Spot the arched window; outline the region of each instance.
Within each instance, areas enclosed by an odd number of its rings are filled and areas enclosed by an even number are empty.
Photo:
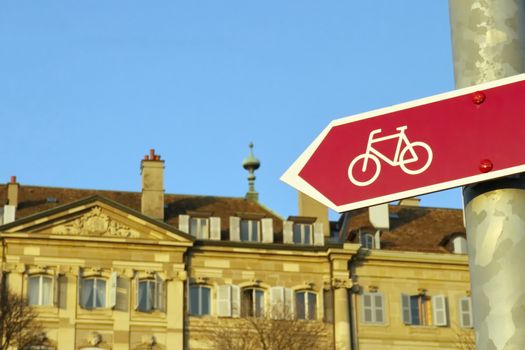
[[[209,315],[210,313],[210,308],[211,302],[210,298],[211,294],[211,288],[206,286],[196,284],[190,286],[190,300],[189,311],[190,315],[194,315],[198,316]]]
[[[98,308],[102,308],[106,307],[106,295],[107,291],[106,286],[106,279],[95,277],[91,278],[85,278],[82,280],[80,300],[81,306],[88,309]]]
[[[247,288],[242,290],[241,301],[241,316],[246,317],[259,317],[263,316],[264,312],[264,291],[258,288]]]
[[[315,320],[317,313],[317,297],[316,293],[309,291],[299,291],[295,293],[296,307],[296,315],[297,319],[308,320]]]
[[[53,304],[53,277],[46,275],[34,275],[29,277],[28,284],[28,301],[30,305],[36,305],[40,306],[51,305]]]

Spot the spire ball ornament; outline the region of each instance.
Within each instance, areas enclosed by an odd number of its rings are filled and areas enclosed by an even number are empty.
[[[248,200],[258,201],[258,192],[255,191],[254,183],[256,178],[254,174],[255,170],[257,170],[260,166],[260,161],[254,157],[253,152],[253,143],[249,143],[250,152],[249,156],[244,159],[242,164],[244,169],[248,170],[248,178],[247,176],[249,187],[248,191],[244,197]]]

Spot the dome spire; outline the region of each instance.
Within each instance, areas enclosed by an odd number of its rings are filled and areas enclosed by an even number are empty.
[[[242,164],[244,168],[248,171],[248,178],[247,176],[249,187],[248,191],[244,197],[249,200],[258,201],[258,192],[255,191],[255,185],[254,187],[256,177],[255,177],[254,173],[260,166],[260,161],[254,157],[253,152],[253,143],[249,143],[250,153],[248,157],[244,159]]]

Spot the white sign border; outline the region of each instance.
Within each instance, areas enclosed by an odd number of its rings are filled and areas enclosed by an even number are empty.
[[[510,77],[431,96],[424,98],[355,115],[333,120],[315,139],[289,168],[285,172],[279,179],[316,200],[338,212],[342,212],[389,202],[419,195],[426,194],[452,188],[514,174],[525,171],[525,165],[518,166],[499,170],[451,181],[444,182],[433,185],[406,191],[398,192],[383,196],[338,206],[331,201],[307,182],[299,176],[299,172],[303,169],[305,165],[333,127],[344,124],[348,124],[386,114],[468,94],[525,80],[525,74],[521,74]]]

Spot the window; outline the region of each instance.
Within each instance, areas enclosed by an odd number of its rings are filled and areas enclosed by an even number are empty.
[[[383,294],[376,292],[372,293],[363,293],[362,297],[363,319],[363,323],[384,323],[385,319],[384,314],[385,314],[384,299]]]
[[[261,242],[260,231],[260,222],[257,220],[240,220],[240,240],[248,242]]]
[[[53,305],[53,298],[52,294],[53,288],[53,279],[51,276],[41,275],[29,276],[28,289],[28,301],[30,305],[38,305],[42,306],[47,305]]]
[[[374,247],[374,237],[371,233],[367,232],[363,232],[361,233],[360,234],[360,242],[363,248],[373,249]]]
[[[308,244],[306,245],[312,244],[312,224],[294,223],[293,228],[293,243],[298,244]]]
[[[141,279],[138,280],[138,285],[137,292],[138,290],[137,301],[137,310],[143,312],[150,312],[154,310],[162,310],[164,301],[164,284],[161,278],[155,275],[155,278]]]
[[[447,306],[446,299],[443,295],[439,295],[431,297],[423,294],[413,295],[408,295],[402,294],[402,309],[403,321],[405,324],[431,326],[431,325],[440,326],[447,326]]]
[[[467,254],[467,240],[462,236],[456,236],[453,240],[453,253],[456,254]]]
[[[81,290],[81,294],[80,299],[82,307],[90,309],[95,308],[101,308],[106,307],[106,280],[101,278],[84,278],[82,281]]]
[[[190,220],[190,234],[198,239],[208,239],[209,235],[209,219],[207,218],[191,217]]]
[[[461,327],[466,328],[473,328],[472,307],[471,298],[469,297],[464,297],[459,299],[459,311],[460,323]]]
[[[200,316],[205,315],[210,315],[210,288],[205,286],[199,285],[191,285],[190,288],[190,303],[189,308],[190,306],[189,313],[192,315],[196,315]]]
[[[315,320],[317,312],[317,296],[315,293],[308,291],[300,291],[295,293],[296,305],[296,315],[297,319],[308,320]]]
[[[241,316],[246,317],[259,317],[263,316],[264,310],[264,291],[260,289],[253,288],[250,288],[242,290],[241,303]]]

